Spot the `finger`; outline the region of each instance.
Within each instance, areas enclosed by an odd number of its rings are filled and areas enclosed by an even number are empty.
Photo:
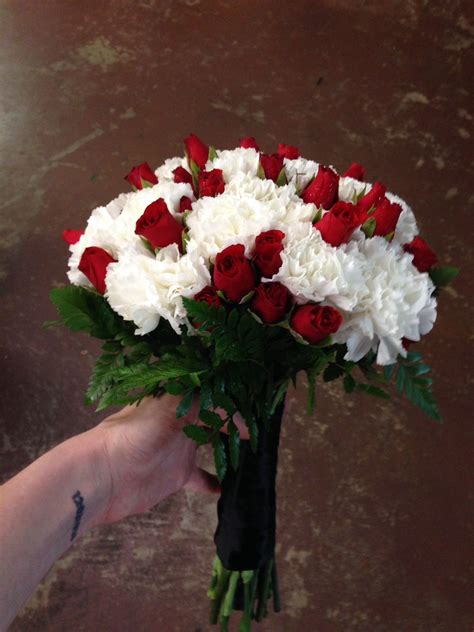
[[[188,480],[184,486],[184,489],[201,493],[206,493],[219,494],[221,490],[217,477],[206,471],[201,468],[196,467]]]

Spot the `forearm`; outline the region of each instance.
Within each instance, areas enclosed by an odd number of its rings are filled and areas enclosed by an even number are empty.
[[[76,538],[89,528],[100,522],[106,513],[111,491],[103,445],[99,429],[93,429],[63,443],[44,455],[0,488],[0,631],[6,629],[18,610],[31,594],[56,559],[62,555]]]

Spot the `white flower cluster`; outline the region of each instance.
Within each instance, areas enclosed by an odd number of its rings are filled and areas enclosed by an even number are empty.
[[[174,183],[173,170],[179,167],[187,168],[186,158],[171,158],[156,170],[159,184],[120,196],[104,207],[99,207],[92,212],[83,236],[71,248],[68,277],[73,284],[92,285],[78,267],[85,248],[93,246],[106,250],[116,261],[107,265],[106,298],[117,313],[137,326],[136,334],[143,335],[156,328],[161,318],[166,319],[178,334],[182,326],[189,326],[181,297],[191,297],[211,283],[210,270],[218,253],[231,244],[244,244],[247,257],[251,258],[256,238],[262,232],[277,228],[285,234],[281,255],[282,265],[270,281],[278,281],[288,288],[297,304],[315,302],[334,306],[342,312],[344,323],[334,337],[336,341],[347,345],[346,359],[358,361],[370,350],[377,352],[377,362],[382,365],[394,362],[398,354],[404,355],[403,339],[417,340],[432,328],[436,315],[436,300],[432,296],[434,287],[427,273],[420,273],[412,263],[412,255],[405,253],[402,245],[411,242],[418,232],[415,217],[409,206],[395,195],[387,193],[387,198],[403,208],[392,239],[388,241],[382,237],[368,237],[359,229],[354,232],[347,243],[334,247],[325,242],[313,223],[318,211],[315,205],[305,203],[299,195],[318,173],[319,164],[303,158],[283,161],[288,184],[278,187],[272,180],[259,178],[259,153],[253,149],[217,150],[217,156],[206,164],[206,170],[221,169],[225,185],[224,194],[196,199],[191,184]],[[154,253],[135,232],[136,223],[149,204],[159,198],[164,199],[172,215],[185,223],[187,234],[186,252],[182,254],[175,243]],[[342,201],[354,201],[371,189],[371,185],[348,177],[339,177],[338,199]],[[184,215],[179,212],[180,200],[184,197],[191,199],[193,209]]]

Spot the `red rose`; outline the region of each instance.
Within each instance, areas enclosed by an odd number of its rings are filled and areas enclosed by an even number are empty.
[[[206,197],[204,196],[215,197],[224,192],[225,186],[222,169],[214,169],[210,171],[203,171],[199,173],[199,193],[200,197]]]
[[[189,134],[191,135],[184,139],[185,146],[188,159],[188,161],[194,161],[200,169],[204,169],[205,165],[208,160],[209,152],[209,147],[204,143],[194,134]]]
[[[276,274],[280,268],[282,263],[280,254],[283,249],[282,241],[286,235],[281,230],[270,230],[262,233],[256,237],[253,260],[258,269],[262,275],[269,278]]]
[[[180,200],[179,207],[179,212],[182,213],[192,210],[192,200],[186,196],[182,196]]]
[[[269,282],[267,283],[261,283],[256,289],[251,301],[250,306],[251,310],[257,314],[265,324],[273,324],[282,321],[290,306],[291,295],[285,286],[278,282]]]
[[[276,182],[281,171],[284,165],[283,160],[283,156],[276,154],[261,154],[260,158],[260,162],[264,172],[266,178],[272,180]]]
[[[438,262],[438,257],[426,242],[420,237],[416,236],[413,241],[404,246],[404,250],[414,256],[413,261],[413,265],[421,272],[426,272]]]
[[[136,223],[135,233],[141,236],[147,240],[153,248],[161,248],[173,243],[177,243],[181,251],[182,243],[182,232],[183,228],[179,221],[170,213],[164,199],[160,198],[147,206],[143,214]]]
[[[409,339],[405,337],[403,337],[401,343],[402,341],[402,347],[407,351],[409,351],[412,345],[415,341]]]
[[[318,343],[331,334],[336,332],[342,323],[342,316],[338,310],[330,306],[326,306],[311,304],[306,304],[296,308],[292,315],[290,323],[291,328],[306,340],[312,344]]]
[[[371,190],[360,199],[358,203],[358,207],[360,209],[364,222],[366,218],[367,220],[368,212],[384,199],[386,191],[386,187],[378,181],[373,185]]]
[[[101,248],[97,247],[87,247],[83,253],[79,263],[79,269],[89,280],[99,293],[104,294],[106,290],[105,280],[107,268],[109,264],[116,261],[108,252]]]
[[[386,197],[382,201],[377,204],[374,213],[369,216],[377,221],[373,235],[384,236],[389,235],[394,232],[400,215],[402,211],[402,209],[400,205],[396,203],[391,203]]]
[[[258,152],[260,151],[259,147],[254,137],[247,137],[240,139],[239,143],[241,148],[252,148],[256,150]]]
[[[338,189],[339,177],[331,168],[320,165],[316,176],[303,192],[301,196],[305,203],[314,203],[317,207],[321,207],[328,210],[338,198]]]
[[[221,301],[214,288],[210,286],[206,286],[199,292],[194,296],[194,301],[204,302],[208,305],[212,307],[217,307],[221,306]]]
[[[280,143],[279,142],[277,153],[285,158],[292,160],[297,159],[300,155],[299,149],[297,147]]]
[[[350,177],[359,181],[363,181],[365,177],[365,168],[358,163],[352,163],[343,175],[343,177]]]
[[[83,231],[70,229],[65,229],[62,233],[62,238],[67,244],[72,245],[78,242],[81,237],[84,233]]]
[[[217,290],[221,290],[229,300],[237,303],[255,287],[255,274],[250,262],[245,256],[245,247],[239,243],[226,248],[217,255],[213,275],[214,284]]]
[[[185,183],[193,185],[193,181],[192,176],[188,171],[181,166],[179,166],[173,170],[174,183]]]
[[[322,236],[324,241],[336,247],[348,241],[355,229],[361,225],[361,219],[360,212],[357,206],[347,202],[338,202],[313,226],[318,229]]]
[[[145,187],[154,185],[158,183],[158,179],[154,172],[151,169],[147,162],[145,162],[131,169],[131,171],[123,178],[126,180],[136,189],[140,190]]]

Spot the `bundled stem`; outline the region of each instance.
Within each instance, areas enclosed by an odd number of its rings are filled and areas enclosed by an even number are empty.
[[[280,600],[276,567],[273,558],[260,569],[243,571],[230,571],[223,566],[217,555],[214,561],[212,578],[208,593],[211,603],[209,621],[211,625],[219,623],[221,632],[228,630],[229,620],[233,610],[239,609],[244,611],[239,626],[239,632],[250,632],[252,620],[261,621],[268,613],[268,600],[273,596],[273,605],[275,613],[280,610]],[[236,602],[238,593],[243,594],[243,607],[238,607]]]

